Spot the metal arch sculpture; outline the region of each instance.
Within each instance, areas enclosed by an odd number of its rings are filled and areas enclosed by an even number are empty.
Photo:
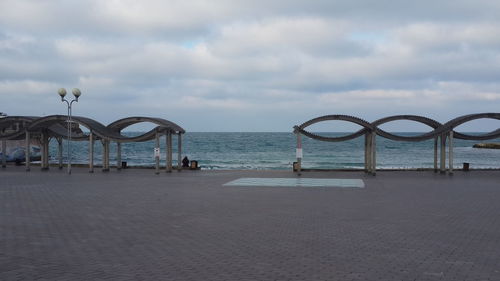
[[[117,142],[117,169],[121,169],[121,143],[130,142],[138,142],[151,140],[156,138],[156,142],[155,151],[159,149],[159,137],[163,134],[167,136],[167,162],[166,169],[168,172],[172,170],[172,146],[171,134],[178,134],[178,144],[179,170],[181,163],[180,159],[182,150],[181,143],[181,135],[185,133],[184,129],[175,123],[162,118],[146,117],[131,117],[120,119],[106,126],[101,123],[90,118],[79,116],[73,116],[72,122],[86,127],[90,133],[79,132],[74,136],[72,132],[72,139],[78,141],[89,140],[89,171],[93,172],[93,150],[95,140],[101,140],[103,147],[103,171],[109,171],[109,145],[111,141]],[[5,144],[7,140],[16,140],[25,138],[28,146],[32,137],[38,138],[42,146],[42,169],[47,169],[49,165],[48,160],[48,145],[51,138],[55,138],[59,144],[59,164],[62,168],[62,139],[69,137],[67,131],[67,116],[63,115],[51,115],[42,117],[22,116],[8,116],[0,119],[0,140],[2,140],[2,166],[5,166]],[[148,132],[139,136],[127,136],[120,134],[123,129],[129,126],[141,122],[148,122],[158,125]],[[26,167],[29,171],[29,149],[26,149]],[[156,172],[159,173],[159,155],[155,155],[156,161]]]
[[[449,172],[453,173],[453,139],[478,140],[483,140],[492,139],[500,137],[500,128],[491,132],[479,135],[473,135],[456,132],[453,129],[472,120],[483,119],[493,119],[500,120],[500,113],[479,113],[460,116],[442,124],[437,121],[423,116],[413,115],[398,115],[381,118],[371,123],[357,117],[345,115],[328,115],[315,118],[294,127],[294,132],[297,136],[297,169],[300,173],[301,167],[302,153],[301,134],[317,140],[335,142],[345,141],[365,135],[365,171],[375,174],[376,170],[376,135],[393,140],[400,141],[409,141],[414,142],[434,139],[434,170],[437,171],[437,155],[438,139],[441,139],[441,146],[440,169],[443,174],[446,170],[446,140],[448,137],[449,147]],[[333,137],[323,136],[309,132],[305,129],[311,125],[321,122],[335,120],[351,122],[364,127],[358,131],[348,135],[339,137]],[[432,131],[415,136],[402,136],[390,133],[383,130],[379,127],[383,124],[398,120],[404,120],[415,121],[426,125],[432,128]]]

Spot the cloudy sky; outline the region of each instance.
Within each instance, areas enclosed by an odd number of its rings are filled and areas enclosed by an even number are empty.
[[[369,121],[394,114],[416,114],[430,117],[443,122],[462,114],[500,111],[500,2],[493,0],[352,1],[322,0],[315,1],[283,0],[270,1],[200,0],[106,0],[0,0],[0,111],[12,115],[35,115],[66,114],[66,109],[58,98],[57,89],[79,87],[83,95],[74,108],[74,114],[90,117],[106,124],[123,117],[136,115],[161,117],[178,123],[188,131],[291,131],[293,126],[318,116],[329,114],[345,114],[358,116]],[[391,129],[407,131],[411,124],[394,122]],[[476,122],[474,129],[491,129],[498,127],[498,122],[486,128]],[[343,128],[342,122],[331,122],[334,129]]]

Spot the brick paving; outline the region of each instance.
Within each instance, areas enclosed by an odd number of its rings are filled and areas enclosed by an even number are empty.
[[[10,166],[0,171],[0,280],[500,280],[500,171],[485,171],[457,172],[452,176],[423,172],[379,172],[375,178],[360,172],[307,172],[303,176],[318,178],[362,178],[366,188],[321,188],[245,187],[223,186],[227,182],[243,177],[295,177],[291,171],[199,171],[154,175],[152,170],[129,169],[118,172],[88,174],[84,168],[75,168],[70,176],[54,168],[47,172],[41,172],[34,166],[29,174],[20,167]]]

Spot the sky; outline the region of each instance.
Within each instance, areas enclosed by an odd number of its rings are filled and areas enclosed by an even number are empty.
[[[319,116],[331,114],[353,115],[369,121],[392,115],[411,114],[429,117],[443,123],[462,114],[500,111],[500,1],[428,0],[413,1],[261,0],[246,1],[230,0],[136,0],[0,0],[0,111],[8,114],[41,116],[66,113],[67,109],[57,94],[58,88],[79,88],[83,94],[73,108],[73,114],[92,118],[104,124],[129,116],[145,116],[160,117],[177,123],[188,131],[292,131],[292,127]],[[384,125],[384,129],[399,131],[429,130],[425,126],[408,121],[397,121]],[[341,121],[332,121],[317,125],[316,130],[349,131],[359,128]],[[489,131],[499,127],[500,121],[475,122],[462,126],[464,131]]]

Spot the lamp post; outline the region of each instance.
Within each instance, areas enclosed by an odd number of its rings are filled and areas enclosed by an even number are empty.
[[[71,133],[71,125],[72,119],[71,121],[72,113],[72,103],[76,101],[77,103],[81,93],[80,89],[75,88],[71,91],[75,97],[76,98],[70,101],[69,101],[65,99],[66,93],[67,95],[66,89],[62,88],[61,87],[58,91],[59,96],[60,94],[61,100],[62,102],[66,102],[68,111],[67,117],[67,121],[68,137],[67,141],[68,153],[67,151],[68,157],[68,163],[67,167],[68,171],[68,174],[71,174],[71,155],[70,151]]]

